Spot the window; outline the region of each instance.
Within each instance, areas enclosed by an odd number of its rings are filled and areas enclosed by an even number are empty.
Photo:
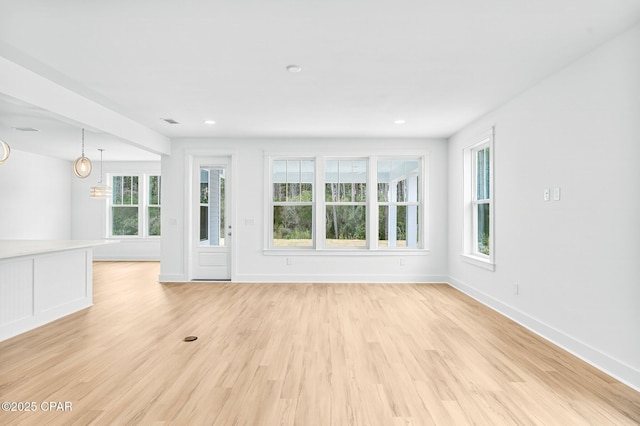
[[[113,191],[109,211],[109,235],[115,237],[139,237],[160,236],[161,208],[161,177],[157,175],[139,175],[130,174],[126,175],[110,175]]]
[[[329,248],[334,247],[367,247],[367,160],[327,160],[325,166],[325,246]]]
[[[149,183],[148,188],[149,188],[148,205],[147,228],[149,236],[160,236],[161,222],[161,176],[148,176]]]
[[[314,217],[314,187],[315,165],[314,160],[275,160],[272,164],[272,215],[273,219],[272,226],[272,247],[305,247],[309,248],[314,246],[314,234],[313,229]]]
[[[134,236],[139,234],[139,192],[138,190],[139,176],[113,176],[113,197],[111,210],[112,214],[111,228],[113,236]]]
[[[489,146],[484,145],[473,151],[474,163],[474,171],[473,175],[475,182],[475,188],[473,201],[474,245],[473,249],[475,254],[479,254],[489,256],[490,252],[489,235],[490,237],[490,208],[491,204],[490,193],[490,150]]]
[[[469,261],[493,271],[494,260],[493,191],[493,128],[484,135],[478,138],[477,142],[464,150],[465,196],[464,232],[465,238],[463,255]]]
[[[424,226],[425,204],[424,176],[425,158],[417,156],[409,157],[371,157],[349,158],[278,158],[266,157],[265,162],[269,177],[268,208],[270,212],[266,234],[266,248],[283,249],[308,249],[332,251],[343,249],[357,252],[383,250],[424,250],[426,237]]]
[[[378,247],[385,248],[405,247],[414,248],[419,247],[420,241],[419,237],[420,209],[420,160],[384,159],[377,162],[377,191],[378,213]]]

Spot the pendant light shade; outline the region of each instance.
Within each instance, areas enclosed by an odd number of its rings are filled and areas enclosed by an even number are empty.
[[[5,142],[1,140],[0,141],[0,164],[3,164],[8,158],[10,154],[10,146]]]
[[[92,165],[91,160],[84,155],[84,129],[82,129],[82,155],[76,159],[73,166],[73,170],[75,175],[80,178],[84,178],[88,177],[91,173],[92,169]]]
[[[76,176],[80,178],[85,178],[89,176],[91,172],[92,168],[92,164],[90,160],[86,157],[83,156],[76,159],[74,163],[73,169]]]
[[[91,197],[97,199],[106,199],[111,197],[112,193],[112,188],[109,186],[103,184],[99,184],[91,188]]]
[[[103,153],[104,149],[99,149],[100,153],[100,179],[97,186],[91,187],[90,193],[92,198],[97,199],[103,199],[110,198],[112,194],[112,189],[110,186],[103,184],[102,179],[102,161]]]

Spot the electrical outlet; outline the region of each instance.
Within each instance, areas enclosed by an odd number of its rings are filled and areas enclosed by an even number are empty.
[[[550,201],[550,190],[549,188],[545,188],[543,193],[544,201]]]
[[[286,264],[288,265],[292,265],[293,263],[293,259],[289,257],[287,257],[286,260]]]
[[[553,199],[554,201],[558,201],[560,200],[560,196],[561,190],[560,192],[560,187],[554,187],[553,190]]]
[[[405,266],[406,264],[406,262],[404,258],[400,258],[400,266]]]
[[[519,293],[519,285],[516,283],[514,283],[513,288],[514,295],[518,295]]]

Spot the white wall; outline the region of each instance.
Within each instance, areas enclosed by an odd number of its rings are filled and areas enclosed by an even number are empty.
[[[71,186],[72,222],[71,235],[72,239],[109,239],[107,233],[107,201],[90,198],[90,188],[96,185],[100,178],[100,162],[94,160],[92,174],[84,179],[73,178]],[[96,247],[94,253],[94,260],[160,260],[160,242],[159,238],[118,237],[114,239],[120,243]],[[108,173],[160,173],[160,162],[103,162],[103,182],[109,183],[106,177]]]
[[[71,178],[73,174],[71,162],[50,158],[13,149],[9,158],[4,164],[0,165],[0,239],[40,239],[44,240],[63,239],[69,239],[71,235],[70,192]]]
[[[461,131],[450,140],[449,155],[450,224],[449,241],[449,273],[453,284],[640,390],[640,26],[637,26],[534,87]],[[474,141],[473,137],[495,124],[495,273],[462,262],[462,149]],[[550,187],[561,187],[561,201],[543,201],[543,190]],[[514,295],[514,283],[519,284],[519,295]]]
[[[327,281],[442,282],[447,276],[447,148],[446,140],[388,140],[341,139],[257,140],[187,139],[172,141],[172,154],[162,158],[163,193],[161,281],[188,281],[187,210],[185,199],[188,154],[211,155],[234,155],[237,170],[235,174],[235,209],[232,214],[234,234],[233,246],[234,266],[231,277],[236,281]],[[430,253],[404,256],[390,255],[363,256],[327,255],[297,255],[293,252],[286,256],[264,254],[265,222],[265,152],[272,154],[319,155],[429,155],[428,186],[430,200],[428,208]],[[287,266],[286,257],[293,258],[292,264]],[[406,265],[400,266],[401,256]]]

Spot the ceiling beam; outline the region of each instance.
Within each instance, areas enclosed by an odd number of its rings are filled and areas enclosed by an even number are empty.
[[[0,56],[0,93],[49,111],[89,127],[97,129],[115,136],[134,146],[159,155],[170,155],[171,147],[170,139],[140,124],[135,121],[82,96],[7,59]]]

